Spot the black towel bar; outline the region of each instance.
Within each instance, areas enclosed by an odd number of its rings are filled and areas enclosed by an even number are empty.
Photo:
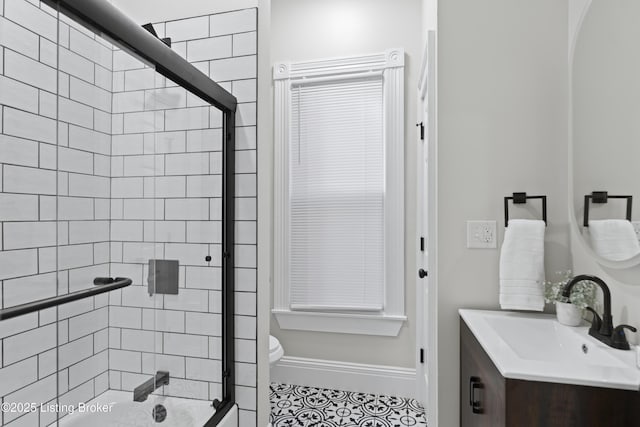
[[[95,287],[70,293],[53,297],[38,300],[0,310],[0,321],[59,305],[81,299],[107,292],[128,286],[132,284],[131,278],[114,278],[110,283],[100,284],[107,282],[104,278],[97,278],[99,283],[94,280]]]
[[[515,192],[510,196],[504,197],[505,223],[505,227],[509,226],[508,225],[509,219],[509,200],[512,200],[514,204],[524,204],[530,199],[542,199],[542,210],[543,220],[547,225],[547,208],[546,197],[545,195],[535,196],[528,196],[526,192]]]
[[[626,219],[631,222],[632,218],[632,195],[609,195],[607,191],[594,191],[589,195],[585,195],[584,200],[584,211],[583,226],[588,228],[589,219],[589,215],[590,203],[599,204],[604,204],[608,202],[608,199],[626,199],[627,202],[626,207]]]

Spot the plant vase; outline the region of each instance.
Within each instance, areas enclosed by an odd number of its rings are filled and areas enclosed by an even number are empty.
[[[581,324],[583,311],[581,308],[571,303],[565,303],[556,301],[556,312],[559,323],[569,326],[577,326]]]

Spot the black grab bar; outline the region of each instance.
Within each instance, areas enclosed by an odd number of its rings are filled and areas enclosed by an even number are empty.
[[[0,321],[37,311],[77,300],[104,293],[114,290],[126,287],[132,284],[131,278],[118,278],[113,279],[107,278],[97,278],[94,282],[95,287],[49,298],[42,299],[0,310]]]

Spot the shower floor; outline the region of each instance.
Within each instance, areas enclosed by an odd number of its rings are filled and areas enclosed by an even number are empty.
[[[270,421],[274,427],[304,427],[308,426],[327,427],[385,427],[406,426],[427,427],[424,409],[415,399],[410,399],[381,395],[358,393],[311,387],[272,383],[270,387],[271,414]]]

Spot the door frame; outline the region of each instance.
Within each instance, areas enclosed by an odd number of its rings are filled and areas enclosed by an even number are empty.
[[[424,123],[425,128],[424,141],[420,141],[419,131],[417,138],[419,144],[417,160],[417,188],[416,229],[418,233],[416,240],[416,251],[417,267],[428,270],[428,277],[424,279],[417,279],[416,299],[417,309],[416,350],[416,395],[426,409],[427,423],[430,427],[438,427],[438,359],[437,346],[438,338],[437,279],[437,211],[436,207],[437,195],[437,106],[436,31],[429,30],[425,44],[418,88],[418,120]],[[420,243],[420,236],[425,237],[428,265],[422,266],[422,254]],[[424,197],[427,197],[427,229],[424,230],[423,208],[424,204]],[[420,363],[419,356],[421,348],[424,348],[425,364]],[[421,386],[426,369],[427,391]],[[427,176],[428,188],[423,192],[425,172]],[[424,165],[425,148],[428,161],[426,169]]]

